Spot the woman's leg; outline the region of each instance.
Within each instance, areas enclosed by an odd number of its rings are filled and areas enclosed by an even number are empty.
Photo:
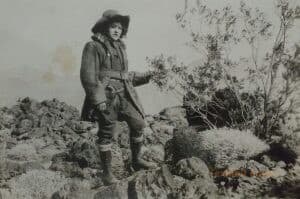
[[[112,171],[112,164],[111,166],[112,158],[111,148],[112,144],[113,136],[116,129],[116,122],[118,117],[117,116],[118,114],[112,106],[108,106],[106,111],[102,111],[97,113],[98,118],[98,128],[99,126],[98,133],[98,139],[97,143],[100,155],[101,163],[103,170],[103,181],[105,185],[109,185],[117,182],[117,180],[113,174]]]
[[[130,131],[130,145],[132,153],[132,165],[135,170],[154,168],[156,167],[156,164],[143,160],[142,157],[141,148],[143,144],[143,131],[146,125],[144,120],[140,113],[135,108],[130,101],[125,98],[122,97],[121,104],[121,112],[120,110],[122,120],[126,121],[129,127]]]

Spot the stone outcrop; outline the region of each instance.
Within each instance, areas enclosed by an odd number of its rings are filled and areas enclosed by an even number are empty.
[[[96,143],[97,137],[97,125],[79,120],[79,113],[75,108],[55,99],[40,102],[27,98],[18,101],[16,105],[10,108],[0,108],[0,198],[11,199],[42,199],[46,198],[57,199],[116,198],[144,199],[153,198],[180,199],[203,198],[257,198],[269,195],[274,197],[274,193],[286,189],[288,185],[294,186],[300,178],[297,168],[289,163],[272,159],[267,153],[262,156],[256,155],[268,149],[268,145],[247,132],[230,129],[223,129],[199,132],[188,128],[184,110],[180,107],[167,108],[158,114],[146,117],[147,125],[144,132],[143,158],[158,163],[158,168],[152,170],[133,172],[130,162],[131,156],[129,144],[129,131],[126,123],[119,123],[119,132],[114,136],[113,151],[113,172],[120,181],[116,185],[104,186],[102,180],[102,171]]]

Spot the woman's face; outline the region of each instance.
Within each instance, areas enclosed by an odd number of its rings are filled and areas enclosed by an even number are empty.
[[[122,34],[123,28],[121,23],[119,22],[114,22],[110,24],[108,30],[108,36],[112,38],[112,39],[116,41],[116,40],[120,39],[120,38]]]

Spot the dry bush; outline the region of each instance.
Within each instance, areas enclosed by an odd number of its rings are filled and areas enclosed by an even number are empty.
[[[196,4],[192,6],[186,5],[184,11],[177,14],[176,19],[180,26],[190,34],[190,40],[186,43],[199,53],[198,63],[188,65],[180,62],[174,57],[162,55],[152,58],[147,58],[149,65],[156,74],[152,80],[160,89],[173,91],[179,98],[184,99],[184,105],[189,111],[193,111],[206,124],[206,128],[214,128],[222,126],[243,129],[251,129],[261,138],[271,143],[275,135],[279,135],[281,140],[288,139],[293,142],[294,136],[285,136],[286,132],[280,126],[289,124],[288,115],[298,114],[300,101],[299,89],[300,85],[300,46],[289,39],[289,34],[297,31],[294,27],[300,17],[300,4],[294,4],[286,0],[278,0],[274,11],[278,13],[277,24],[275,19],[269,20],[259,8],[249,7],[245,2],[241,1],[239,11],[234,10],[230,5],[220,9],[211,9],[201,2],[196,0]],[[215,96],[222,90],[228,90],[230,94],[221,100]],[[225,110],[227,119],[220,113],[212,111],[216,109]],[[245,55],[237,53],[240,48],[244,48],[247,47]],[[224,120],[222,125],[219,125],[216,118],[220,118]],[[292,131],[299,128],[298,124]]]
[[[242,131],[231,129],[223,128],[219,129],[215,129],[198,132],[191,128],[187,129],[183,128],[174,133],[173,143],[174,157],[175,162],[181,159],[194,156],[204,160],[207,165],[211,167],[220,169],[225,168],[229,165],[236,160],[246,160],[251,158],[268,150],[269,146],[264,142],[259,139],[252,133],[248,131]]]

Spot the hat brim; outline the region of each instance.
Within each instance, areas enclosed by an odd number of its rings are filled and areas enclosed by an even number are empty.
[[[121,23],[123,27],[124,31],[123,35],[126,35],[129,25],[130,17],[127,15],[117,15],[107,18],[102,17],[102,18],[98,20],[94,26],[93,26],[91,30],[95,35],[95,33],[104,31],[108,24],[112,22],[116,22],[116,21]]]

